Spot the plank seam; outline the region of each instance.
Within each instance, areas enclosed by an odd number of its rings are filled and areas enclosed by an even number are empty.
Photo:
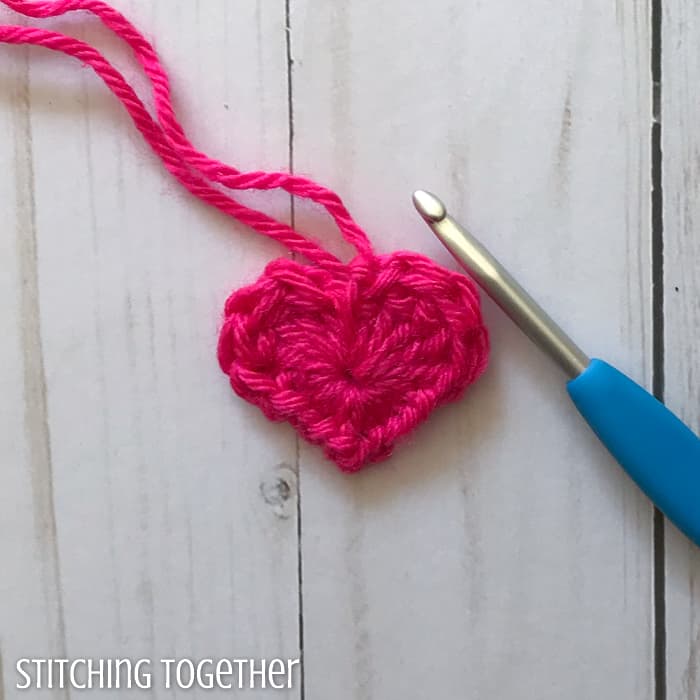
[[[303,567],[302,544],[302,520],[300,454],[300,447],[299,436],[295,434],[295,467],[297,478],[297,506],[296,510],[297,526],[297,567],[298,641],[300,665],[300,687],[299,694],[300,700],[304,700],[305,696],[304,634]],[[288,168],[290,173],[294,173],[294,139],[295,135],[294,110],[293,73],[291,9],[291,0],[284,0],[287,77],[288,136]],[[290,219],[292,227],[295,227],[295,201],[294,196],[290,194]]]
[[[651,212],[652,264],[652,333],[653,357],[652,378],[653,394],[663,402],[665,389],[664,258],[663,179],[662,127],[661,118],[662,68],[662,0],[651,0],[651,69],[652,91],[651,154]],[[655,507],[653,521],[653,566],[654,674],[655,700],[667,700],[666,638],[665,557],[665,521],[660,511]]]

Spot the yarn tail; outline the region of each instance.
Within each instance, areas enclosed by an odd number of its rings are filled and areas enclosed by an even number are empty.
[[[127,44],[150,81],[155,105],[155,119],[122,75],[96,49],[74,38],[37,28],[13,26],[0,26],[0,42],[12,44],[31,44],[67,54],[90,66],[122,103],[146,141],[168,169],[192,194],[257,231],[280,242],[290,250],[317,264],[330,267],[340,264],[337,258],[287,225],[242,204],[225,194],[217,185],[232,190],[265,190],[281,188],[293,195],[309,199],[323,206],[333,218],[342,235],[364,257],[372,255],[372,247],[364,231],[357,225],[336,193],[308,179],[288,173],[255,171],[242,172],[197,150],[188,139],[174,111],[169,78],[153,46],[124,15],[100,0],[58,0],[54,2],[30,2],[26,0],[0,0],[8,7],[24,15],[37,18],[55,17],[70,12],[81,10],[91,13]]]

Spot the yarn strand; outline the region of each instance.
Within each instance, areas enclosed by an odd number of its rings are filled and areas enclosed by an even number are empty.
[[[336,258],[286,225],[240,204],[230,197],[228,204],[211,192],[204,194],[202,178],[231,190],[267,190],[280,188],[295,196],[307,198],[324,207],[334,220],[344,238],[353,245],[360,255],[368,256],[374,253],[365,233],[356,223],[336,193],[305,178],[288,173],[255,171],[244,173],[221,161],[211,158],[195,148],[187,137],[174,111],[169,78],[153,46],[126,17],[100,0],[60,0],[56,2],[29,2],[25,0],[0,0],[8,7],[29,17],[46,18],[81,10],[91,13],[127,44],[151,82],[157,119],[153,119],[141,100],[134,101],[135,94],[123,77],[99,52],[77,39],[36,28],[0,26],[0,42],[34,44],[73,56],[91,67],[124,105],[141,133],[169,170],[192,193],[263,234],[276,239],[291,250],[318,264],[332,265],[338,262]],[[191,180],[181,167],[174,172],[175,162],[166,163],[162,144],[155,145],[151,128],[144,132],[141,126],[146,118],[160,127],[173,155],[201,177]],[[130,95],[123,87],[129,87]]]

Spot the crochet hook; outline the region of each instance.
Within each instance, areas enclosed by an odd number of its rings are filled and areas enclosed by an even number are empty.
[[[567,390],[576,407],[604,445],[639,486],[666,516],[696,544],[700,546],[700,438],[656,398],[621,372],[600,359],[590,359],[543,310],[481,243],[449,216],[443,203],[431,193],[419,190],[413,194],[414,205],[424,220],[457,261],[509,317],[543,350],[560,365],[568,377]]]

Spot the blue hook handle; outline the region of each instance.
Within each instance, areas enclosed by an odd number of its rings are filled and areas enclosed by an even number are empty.
[[[606,447],[640,487],[669,519],[696,544],[700,546],[700,439],[668,409],[645,390],[613,367],[595,358],[583,373],[568,383],[568,392],[580,412]]]

